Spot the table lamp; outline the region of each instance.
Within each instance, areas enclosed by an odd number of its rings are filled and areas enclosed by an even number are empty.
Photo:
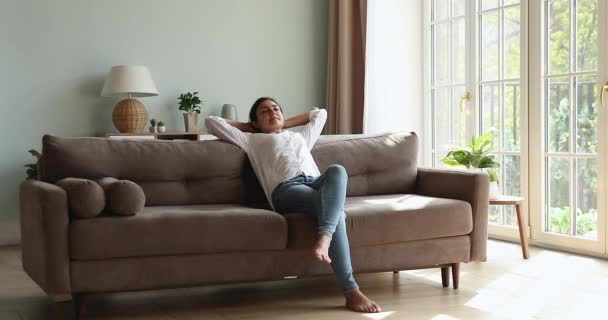
[[[159,94],[147,67],[143,66],[113,66],[105,81],[101,94],[103,97],[128,96],[128,98],[121,101],[116,105],[112,114],[112,119],[115,126],[121,133],[134,133],[143,131],[146,125],[148,119],[148,115],[144,105],[132,97],[142,97],[155,96]]]

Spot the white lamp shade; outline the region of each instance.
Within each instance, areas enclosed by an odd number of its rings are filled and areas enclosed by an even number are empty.
[[[140,97],[155,96],[159,94],[147,67],[143,66],[113,66],[105,81],[104,86],[102,90],[101,95],[105,97],[119,96],[129,94],[135,97]]]

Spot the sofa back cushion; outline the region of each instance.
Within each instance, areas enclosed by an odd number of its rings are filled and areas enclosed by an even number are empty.
[[[321,136],[311,152],[321,172],[324,172],[327,167],[333,164],[339,164],[345,167],[349,177],[347,192],[347,196],[356,196],[405,193],[413,193],[417,174],[417,156],[418,146],[416,133],[400,132],[374,135],[335,135]]]
[[[244,191],[242,176],[246,159],[245,153],[239,148],[233,145],[219,141],[166,141],[158,140],[148,141],[126,140],[121,141],[101,138],[63,138],[47,135],[43,136],[42,157],[40,162],[41,180],[53,183],[68,176],[94,180],[106,177],[111,177],[133,181],[143,188],[147,205],[187,205],[217,203],[239,203],[243,199]]]
[[[115,140],[100,138],[63,138],[45,135],[43,139],[43,153],[40,163],[41,180],[53,183],[68,176],[94,180],[109,177],[133,181],[143,188],[147,205],[187,205],[221,203],[233,203],[266,204],[266,199],[244,152],[234,145],[217,140],[207,141],[161,141]],[[413,193],[417,174],[417,137],[414,133],[401,132],[375,135],[333,135],[321,136],[311,153],[322,173],[330,164],[339,164],[345,167],[349,176],[347,196],[356,196],[407,193]]]

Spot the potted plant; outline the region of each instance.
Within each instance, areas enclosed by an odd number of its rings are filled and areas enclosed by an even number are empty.
[[[490,133],[477,137],[473,135],[470,143],[467,143],[466,147],[457,147],[450,151],[448,153],[441,161],[448,166],[457,167],[463,167],[468,169],[473,168],[487,171],[491,181],[490,192],[491,198],[494,198],[500,194],[498,187],[498,173],[492,168],[498,168],[499,164],[491,153],[494,149],[492,145],[493,137],[491,133]]]
[[[498,173],[494,168],[488,168],[486,170],[489,176],[490,181],[489,194],[489,198],[492,199],[496,199],[500,194],[499,186]]]
[[[187,132],[196,131],[198,127],[198,116],[200,113],[200,104],[203,102],[196,95],[199,93],[197,92],[192,93],[188,92],[185,94],[180,94],[179,101],[179,110],[184,111],[184,120],[185,128]]]
[[[152,133],[157,132],[157,120],[153,118],[150,120],[150,124],[149,131]]]
[[[28,179],[39,179],[39,169],[38,171],[39,162],[41,155],[38,151],[32,149],[27,151],[33,156],[36,157],[36,161],[37,162],[24,165],[24,167],[29,168],[26,170],[27,178]]]
[[[158,132],[162,132],[161,133],[166,131],[165,123],[162,121],[158,121],[157,128]]]

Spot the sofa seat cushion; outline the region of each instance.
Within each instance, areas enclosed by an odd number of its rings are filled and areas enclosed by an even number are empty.
[[[287,243],[287,225],[284,217],[272,211],[250,208],[239,205],[192,205],[188,206],[163,206],[145,207],[135,216],[118,216],[102,215],[92,219],[72,220],[69,225],[70,247],[71,258],[75,260],[91,260],[129,257],[211,253],[224,252],[239,252],[284,249]]]
[[[395,243],[416,240],[456,236],[469,234],[473,229],[471,204],[464,201],[405,194],[372,196],[347,197],[345,205],[347,233],[351,247],[360,247]],[[313,244],[315,239],[317,223],[315,218],[308,214],[298,213],[290,213],[285,215],[288,223],[289,233],[288,248],[310,248]]]

